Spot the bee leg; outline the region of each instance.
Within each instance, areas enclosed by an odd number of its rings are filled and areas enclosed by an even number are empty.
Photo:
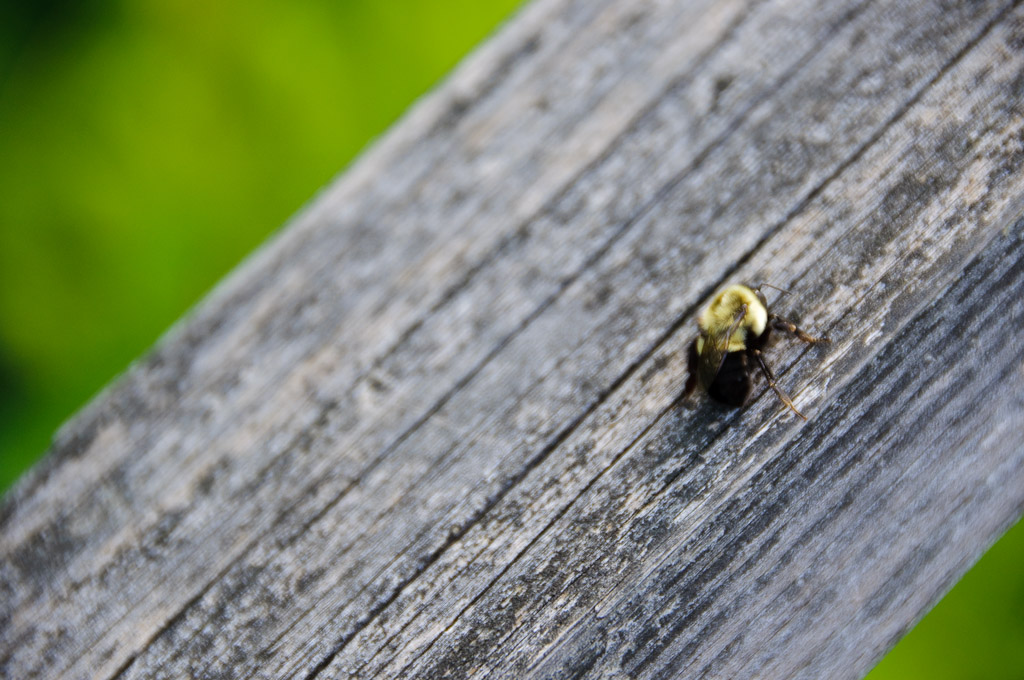
[[[791,400],[777,385],[774,375],[768,366],[761,351],[756,349],[751,351],[756,358],[761,369],[765,375],[769,385],[783,402],[797,415],[805,421],[808,419],[801,412],[797,410]]]
[[[769,316],[769,320],[773,329],[786,332],[796,337],[800,340],[808,344],[827,343],[832,341],[827,336],[815,337],[810,335],[790,322],[773,314]]]

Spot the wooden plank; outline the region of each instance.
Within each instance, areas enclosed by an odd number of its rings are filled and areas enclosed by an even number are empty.
[[[543,0],[526,8],[134,366],[61,431],[49,456],[5,498],[0,523],[0,667],[5,677],[856,677],[862,674],[1024,509],[1024,457],[1019,436],[1024,400],[1024,346],[1005,340],[1023,316],[1024,11],[1015,3],[699,1],[685,3]],[[773,304],[809,328],[826,330],[836,342],[809,350],[779,341],[771,355],[784,386],[813,420],[800,422],[763,392],[745,411],[678,403],[695,315],[717,287],[733,280],[768,281],[792,292]]]

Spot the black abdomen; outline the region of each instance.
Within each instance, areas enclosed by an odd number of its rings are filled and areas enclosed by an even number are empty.
[[[752,383],[749,371],[749,363],[750,359],[747,351],[740,351],[727,353],[713,382],[708,389],[709,396],[715,400],[734,407],[740,407],[744,405],[749,397],[752,387]]]

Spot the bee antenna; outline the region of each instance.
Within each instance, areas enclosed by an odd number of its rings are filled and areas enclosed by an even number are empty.
[[[772,288],[784,294],[789,294],[790,291],[773,285],[765,282],[759,284],[757,289],[759,290],[763,287],[767,287]]]

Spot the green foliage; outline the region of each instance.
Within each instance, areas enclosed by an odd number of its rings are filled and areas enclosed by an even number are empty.
[[[520,0],[388,0],[220,3],[135,0],[131,2],[50,0],[6,5],[0,11],[0,447],[0,492],[43,452],[57,426],[145,350],[208,289],[305,202],[515,8]]]
[[[916,627],[911,630],[868,676],[867,680],[957,680],[1024,679],[1024,580],[1021,575],[1024,562],[1024,521],[1019,523],[1007,532]]]

